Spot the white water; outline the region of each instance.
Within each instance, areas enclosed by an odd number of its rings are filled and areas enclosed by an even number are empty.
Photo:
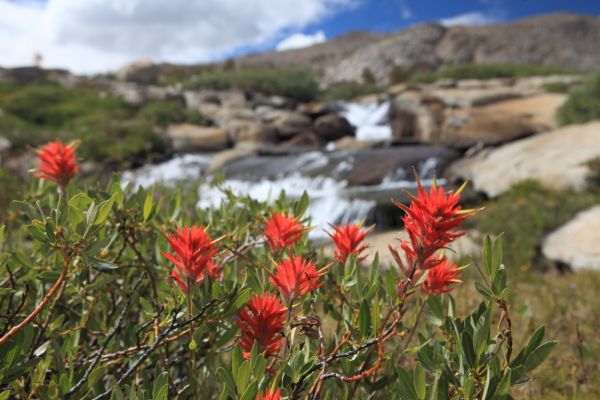
[[[374,102],[365,104],[359,103],[342,103],[343,110],[342,114],[352,125],[356,127],[356,136],[357,140],[372,141],[388,140],[392,138],[392,132],[388,122],[389,102],[383,102],[381,103]]]
[[[283,190],[289,199],[299,199],[305,190],[311,199],[307,212],[315,229],[311,231],[311,236],[315,238],[323,237],[330,224],[354,223],[368,218],[375,208],[378,199],[393,197],[400,197],[402,189],[414,189],[416,185],[409,170],[398,169],[387,175],[379,185],[349,187],[346,181],[337,180],[330,176],[308,176],[328,165],[328,154],[316,151],[299,155],[289,169],[293,173],[283,174],[272,179],[260,179],[252,181],[237,179],[226,179],[218,189],[207,182],[200,185],[198,207],[204,209],[219,206],[226,198],[222,190],[226,188],[239,196],[248,196],[259,201],[274,202]],[[123,181],[147,187],[157,183],[173,186],[179,181],[199,179],[210,162],[210,156],[189,154],[177,157],[161,164],[146,166],[135,171],[126,172],[123,176]],[[357,138],[361,140],[386,140],[391,138],[391,130],[387,123],[387,115],[389,103],[372,103],[368,104],[348,103],[343,105],[345,109],[344,115],[357,129]],[[430,157],[420,167],[419,173],[425,185],[431,184],[431,178],[439,160]],[[346,160],[338,164],[332,174],[334,176],[344,171],[350,171],[353,167],[353,157],[349,156]]]

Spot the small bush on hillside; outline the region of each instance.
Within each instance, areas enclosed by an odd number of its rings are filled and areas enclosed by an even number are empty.
[[[558,191],[547,188],[536,182],[528,181],[517,185],[497,199],[490,201],[486,206],[486,211],[474,217],[473,222],[478,231],[484,233],[505,232],[505,260],[507,264],[517,267],[531,265],[537,255],[538,247],[544,236],[568,221],[580,211],[595,204],[600,202],[600,193],[578,193],[566,191]]]
[[[600,71],[589,76],[582,85],[572,91],[567,100],[559,109],[557,113],[557,117],[559,124],[563,125],[590,122],[589,121],[600,119]]]
[[[544,84],[542,87],[545,91],[549,93],[553,93],[564,94],[569,92],[570,90],[570,86],[564,83],[558,82],[554,82],[556,83],[552,83]]]
[[[235,88],[243,90],[254,91],[260,92],[269,95],[280,95],[303,101],[312,100],[317,96],[319,91],[318,84],[311,72],[306,70],[289,68],[285,69],[249,69],[227,70],[204,73],[186,83],[186,86],[190,88],[203,88],[221,90]]]
[[[418,82],[429,82],[440,79],[482,79],[505,78],[517,78],[531,76],[540,76],[575,73],[571,70],[559,67],[539,65],[517,64],[461,64],[463,65],[446,66],[435,72],[424,72],[416,73],[411,77],[411,81]]]

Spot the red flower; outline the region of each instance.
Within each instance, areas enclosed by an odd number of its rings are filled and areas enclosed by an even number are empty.
[[[193,283],[197,283],[202,282],[206,273],[212,276],[217,276],[220,265],[214,263],[213,258],[218,251],[215,245],[219,240],[213,240],[206,232],[204,227],[200,226],[185,226],[178,229],[174,234],[166,236],[173,252],[172,254],[164,251],[161,253],[175,265],[172,275],[183,289],[187,290],[187,282],[189,279]]]
[[[276,273],[271,275],[271,281],[280,291],[283,297],[288,303],[294,298],[305,294],[321,286],[324,282],[319,282],[319,278],[324,274],[329,265],[317,271],[315,264],[309,260],[305,260],[300,256],[296,256],[290,255],[290,258],[282,260],[276,267]]]
[[[287,216],[273,211],[271,219],[266,222],[265,227],[265,236],[272,252],[292,247],[299,241],[306,230],[297,218]]]
[[[77,145],[67,145],[59,141],[49,142],[37,151],[39,159],[38,164],[38,171],[33,175],[38,178],[52,181],[58,184],[62,187],[66,186],[75,174],[79,171],[80,167],[77,162],[75,156],[74,151]]]
[[[361,255],[369,246],[361,243],[369,232],[371,228],[361,231],[362,223],[359,224],[347,225],[333,227],[334,233],[327,233],[332,239],[336,247],[335,254],[335,259],[340,263],[344,264],[349,256],[353,255],[357,257],[359,263],[363,261],[366,257]]]
[[[258,344],[260,353],[265,353],[265,356],[272,356],[276,355],[284,343],[284,339],[281,333],[284,326],[287,310],[275,295],[266,293],[262,295],[253,295],[243,310],[239,313],[236,321],[242,332],[238,343],[244,352],[244,357],[248,359],[254,343]]]
[[[428,193],[422,186],[417,176],[418,190],[417,196],[409,195],[412,201],[409,207],[394,200],[394,204],[406,212],[403,222],[409,237],[409,241],[404,241],[400,244],[406,256],[406,265],[401,259],[397,251],[390,247],[391,252],[403,271],[410,271],[414,266],[425,269],[433,268],[440,263],[440,259],[432,257],[437,251],[445,247],[451,242],[465,233],[456,231],[457,227],[475,212],[475,210],[463,210],[459,203],[461,192],[464,186],[455,192],[446,193],[443,188],[434,184]]]
[[[262,397],[258,395],[256,396],[255,400],[280,400],[281,391],[282,390],[278,389],[274,391],[268,390]]]
[[[202,284],[206,276],[209,276],[213,280],[217,280],[221,273],[221,265],[210,260],[206,269],[203,274],[197,276],[191,283]],[[183,292],[188,292],[187,281],[182,278],[179,273],[177,267],[172,270],[171,276],[177,283],[180,287]]]
[[[423,291],[427,294],[433,293],[438,294],[450,292],[453,288],[455,284],[460,283],[460,268],[459,268],[445,257],[440,257],[436,266],[430,269],[429,269],[427,277],[422,285]]]

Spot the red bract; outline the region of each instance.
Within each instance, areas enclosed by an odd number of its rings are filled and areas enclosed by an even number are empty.
[[[206,276],[209,276],[213,280],[217,280],[221,273],[221,265],[212,261],[210,261],[207,265],[206,269],[203,274],[198,275],[192,283],[198,284],[202,284]],[[184,280],[179,273],[177,267],[172,270],[171,276],[177,283],[184,293],[188,291],[187,280]]]
[[[287,216],[273,211],[271,219],[268,220],[265,225],[265,237],[270,248],[273,252],[287,248],[291,248],[299,241],[306,230],[297,218]]]
[[[281,393],[281,389],[278,389],[274,391],[268,390],[262,397],[258,395],[256,396],[255,400],[280,400]]]
[[[58,140],[54,142],[50,142],[45,145],[37,152],[39,158],[38,165],[38,171],[33,175],[38,178],[52,181],[58,184],[62,187],[66,186],[75,174],[79,171],[80,167],[77,162],[74,152],[76,145],[67,145]]]
[[[455,284],[460,283],[460,268],[459,268],[445,257],[440,257],[437,265],[429,270],[427,277],[422,285],[423,291],[427,294],[433,293],[438,294],[450,292],[453,288]]]
[[[400,244],[406,256],[406,264],[404,264],[395,250],[390,247],[393,255],[403,271],[409,271],[414,266],[425,269],[433,268],[439,263],[439,259],[432,257],[437,251],[445,247],[454,240],[465,233],[456,231],[457,227],[475,212],[475,210],[463,210],[459,203],[462,186],[458,191],[446,193],[444,189],[434,184],[428,193],[417,178],[418,188],[417,196],[409,195],[412,201],[409,207],[394,200],[394,204],[406,212],[403,222],[409,237],[409,241],[404,241]]]
[[[258,344],[259,353],[265,353],[265,356],[272,356],[276,355],[284,343],[284,339],[282,335],[287,310],[275,295],[266,293],[262,295],[253,295],[243,310],[241,310],[236,321],[242,332],[239,340],[239,344],[244,353],[244,358],[249,359],[252,348],[255,342]]]
[[[344,226],[333,227],[334,231],[333,233],[328,233],[336,246],[335,255],[336,260],[341,263],[345,263],[347,259],[351,254],[358,258],[358,262],[362,262],[367,256],[360,256],[369,246],[361,243],[371,229],[361,230],[362,226],[362,224],[343,225]]]
[[[173,234],[166,236],[173,252],[172,254],[164,251],[161,253],[172,262],[176,266],[172,275],[182,287],[180,282],[184,282],[187,291],[187,280],[193,283],[203,282],[205,273],[213,274],[218,272],[218,264],[214,264],[213,257],[218,251],[215,245],[219,240],[213,240],[202,226],[186,226],[180,228]]]
[[[275,274],[271,274],[271,281],[280,291],[283,297],[288,303],[294,298],[305,294],[321,286],[324,282],[319,282],[319,278],[324,275],[329,265],[317,271],[315,264],[309,260],[305,260],[300,256],[296,256],[290,255],[289,259],[284,259],[277,265]]]

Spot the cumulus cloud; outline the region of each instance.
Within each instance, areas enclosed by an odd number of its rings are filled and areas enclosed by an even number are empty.
[[[441,19],[439,22],[443,25],[448,26],[461,25],[468,26],[485,25],[494,23],[501,22],[503,18],[498,14],[494,13],[475,12],[471,12]]]
[[[284,31],[299,30],[332,14],[355,4],[356,0],[165,0],[50,0],[46,3],[18,3],[0,0],[0,63],[7,65],[30,64],[34,53],[39,51],[44,57],[44,65],[66,67],[81,72],[106,71],[133,60],[147,58],[157,61],[188,63],[212,60],[229,55],[237,49],[255,46],[263,46],[276,40]]]
[[[315,44],[322,43],[326,41],[326,34],[322,31],[318,31],[312,35],[308,34],[298,33],[291,35],[279,42],[276,47],[276,50],[281,51],[302,48],[310,46]]]

